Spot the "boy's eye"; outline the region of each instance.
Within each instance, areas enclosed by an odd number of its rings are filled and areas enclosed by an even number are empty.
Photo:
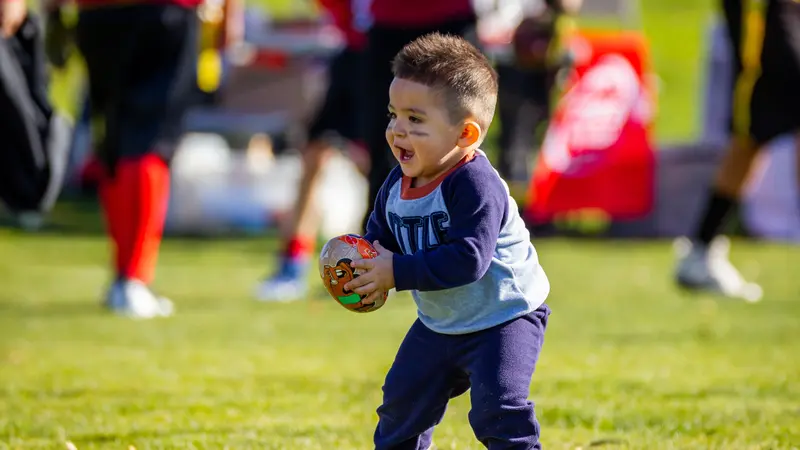
[[[409,120],[413,123],[422,123],[422,119],[418,117],[414,116],[410,116]]]
[[[396,114],[392,112],[388,112],[387,114],[387,118],[390,120],[393,120],[397,118]]]

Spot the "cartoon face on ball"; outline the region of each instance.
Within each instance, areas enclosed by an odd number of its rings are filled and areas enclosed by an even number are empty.
[[[345,288],[345,285],[352,280],[359,276],[351,266],[352,260],[346,258],[338,261],[335,266],[324,265],[324,274],[323,281],[331,294],[338,299],[340,303],[349,309],[356,311],[369,311],[377,305],[373,303],[363,305],[362,301],[366,296],[360,296],[356,293]]]
[[[324,281],[327,287],[329,287],[331,293],[337,297],[341,301],[346,304],[355,303],[360,299],[358,295],[344,287],[347,283],[357,277],[355,271],[351,266],[352,261],[349,259],[342,259],[334,266],[325,265],[324,270],[325,274]],[[355,301],[350,300],[346,301],[344,300],[354,296],[356,297]]]
[[[353,261],[378,257],[376,249],[366,240],[360,236],[352,234],[347,234],[330,239],[321,250],[319,261],[319,272],[326,289],[337,302],[348,310],[361,313],[375,311],[384,305],[387,298],[387,292],[377,298],[374,303],[366,304],[362,302],[366,297],[344,288],[346,284],[355,279],[362,274],[357,270],[353,269],[351,265]]]

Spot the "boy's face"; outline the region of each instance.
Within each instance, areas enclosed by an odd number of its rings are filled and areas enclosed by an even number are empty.
[[[415,179],[415,186],[424,185],[448,170],[461,160],[471,145],[478,141],[480,130],[474,122],[452,123],[442,97],[428,86],[407,79],[395,78],[390,86],[389,95],[389,123],[386,129],[386,139],[405,176]],[[465,127],[473,126],[472,135],[477,129],[478,137],[464,140]]]

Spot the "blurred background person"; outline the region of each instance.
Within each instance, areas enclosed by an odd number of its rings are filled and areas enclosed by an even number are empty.
[[[261,301],[283,301],[304,298],[308,288],[307,276],[320,227],[320,214],[313,202],[323,169],[337,149],[349,150],[352,156],[365,153],[360,137],[360,116],[362,109],[359,104],[363,95],[362,86],[363,50],[367,39],[361,28],[369,24],[364,22],[368,14],[367,3],[362,0],[318,0],[319,5],[328,18],[341,33],[345,41],[345,47],[330,60],[328,70],[328,87],[322,103],[308,127],[307,136],[308,142],[301,151],[303,165],[296,205],[289,230],[282,242],[277,271],[262,282],[258,287],[256,294]]]
[[[385,143],[386,109],[388,102],[388,87],[392,79],[388,62],[405,44],[420,36],[434,31],[462,36],[480,48],[477,29],[479,20],[491,20],[493,16],[515,29],[513,43],[515,56],[513,61],[498,66],[500,89],[498,102],[500,121],[500,153],[497,168],[506,180],[522,182],[517,184],[524,189],[531,168],[530,159],[536,145],[536,127],[548,117],[550,106],[550,91],[556,67],[558,37],[569,22],[560,20],[564,13],[572,14],[578,11],[582,0],[456,0],[395,2],[391,0],[372,0],[372,26],[367,34],[365,95],[366,104],[364,138],[371,157],[371,169],[368,176],[369,186],[368,208],[365,219],[369,217],[379,188],[396,162]]]
[[[167,208],[170,175],[168,166],[181,131],[182,116],[190,105],[197,88],[196,64],[198,49],[198,0],[137,1],[121,3],[105,0],[77,0],[79,15],[75,36],[78,48],[86,62],[89,86],[89,105],[95,152],[103,168],[99,189],[99,195],[114,253],[113,277],[103,302],[112,312],[136,318],[149,318],[172,315],[172,302],[157,295],[149,288],[154,276]],[[58,2],[49,6],[55,18],[60,18]],[[59,28],[65,27],[61,20],[54,20],[49,25]]]
[[[462,36],[477,46],[477,17],[472,0],[407,0],[403,1],[391,0],[372,0],[371,8],[372,24],[367,33],[363,94],[365,103],[364,120],[364,142],[370,154],[371,167],[368,175],[369,193],[364,224],[371,213],[378,191],[396,162],[386,142],[385,131],[387,125],[388,90],[393,78],[390,63],[396,54],[407,44],[419,37],[432,32]]]
[[[323,0],[319,2],[346,38],[346,48],[331,61],[329,88],[322,106],[309,129],[310,142],[302,152],[304,165],[295,217],[284,243],[277,271],[257,288],[258,299],[269,301],[301,298],[307,292],[307,278],[310,256],[313,252],[319,226],[319,219],[312,204],[314,188],[317,183],[321,167],[330,156],[337,140],[353,148],[361,139],[369,152],[370,167],[368,172],[369,190],[368,209],[365,220],[371,210],[376,194],[395,162],[387,147],[384,131],[387,122],[388,88],[392,79],[390,63],[395,54],[405,45],[417,37],[435,31],[465,36],[477,43],[475,14],[471,0],[448,0],[436,2],[415,0],[412,4],[387,0]]]
[[[677,284],[690,289],[705,290],[748,301],[759,301],[762,295],[761,287],[744,279],[728,259],[729,241],[721,236],[731,214],[737,205],[758,152],[779,135],[800,132],[800,2],[793,0],[767,0],[763,17],[763,26],[758,26],[758,15],[750,15],[755,10],[745,7],[742,0],[723,0],[722,4],[733,52],[734,72],[737,76],[733,105],[733,137],[715,179],[702,216],[693,235],[678,242],[679,259],[675,276]],[[796,141],[796,145],[800,156],[800,142]]]
[[[500,82],[498,96],[498,150],[496,168],[509,185],[512,195],[519,200],[523,198],[532,170],[533,158],[540,144],[542,134],[550,116],[557,73],[569,62],[568,56],[563,52],[562,43],[573,27],[572,15],[576,14],[581,4],[581,0],[485,0],[489,3],[494,3],[495,15],[499,15],[501,20],[512,23],[516,28],[512,38],[513,59],[506,61],[498,61],[497,68]]]
[[[43,30],[40,17],[27,9],[26,2],[19,0],[1,0],[0,5],[0,119],[0,134],[3,140],[0,150],[0,201],[12,214],[18,226],[27,230],[34,230],[42,227],[45,212],[49,212],[60,192],[68,155],[69,125],[54,109],[49,98],[49,79],[47,71]]]

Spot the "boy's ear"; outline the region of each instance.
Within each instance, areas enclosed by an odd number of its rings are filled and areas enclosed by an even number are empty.
[[[464,123],[461,134],[458,140],[458,146],[464,148],[470,147],[480,142],[482,135],[483,131],[481,129],[480,125],[473,121],[468,121]]]

